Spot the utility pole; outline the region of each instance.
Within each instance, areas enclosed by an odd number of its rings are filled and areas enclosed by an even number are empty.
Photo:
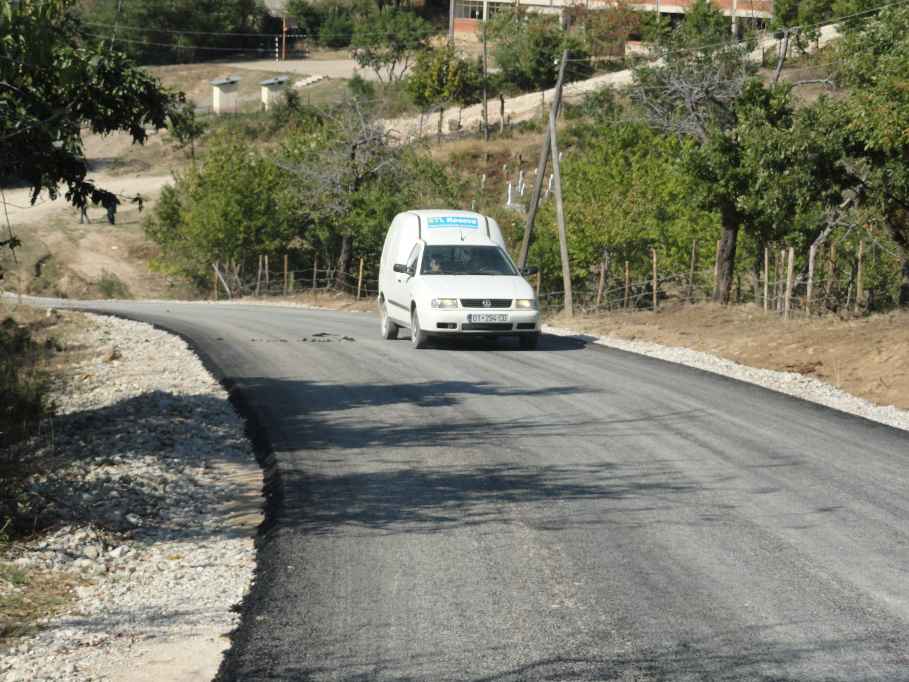
[[[547,125],[541,150],[527,220],[518,261],[518,267],[523,269],[526,265],[531,237],[535,219],[537,213],[546,165],[551,143],[551,127]],[[558,78],[551,108],[551,118],[553,113],[558,117],[562,94],[562,86],[569,53],[566,49],[562,55]]]
[[[287,19],[284,15],[282,26],[282,61],[286,61],[286,47],[288,27],[287,26]]]
[[[448,44],[452,46],[454,39],[454,29],[455,7],[455,0],[449,0],[449,16],[448,39]]]
[[[565,225],[561,185],[559,152],[557,143],[556,122],[556,111],[554,107],[550,112],[549,123],[552,161],[554,177],[554,184],[557,220],[559,233],[560,251],[564,292],[564,310],[568,317],[573,317],[573,305],[570,266],[567,245],[567,238]]]
[[[487,91],[488,73],[487,50],[487,21],[484,14],[482,31],[483,49],[483,89],[482,94],[484,142],[489,142],[488,117],[488,108]]]

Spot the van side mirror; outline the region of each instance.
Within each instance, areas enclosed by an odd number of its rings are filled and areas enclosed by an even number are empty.
[[[537,274],[539,272],[539,268],[535,266],[527,266],[522,269],[521,274],[524,276],[529,276]]]
[[[393,265],[393,271],[399,273],[405,274],[409,274],[408,265],[404,264],[397,263]]]

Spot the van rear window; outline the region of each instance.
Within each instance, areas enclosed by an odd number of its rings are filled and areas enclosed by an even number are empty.
[[[427,245],[424,250],[420,274],[429,275],[471,275],[514,276],[518,274],[510,260],[500,247],[484,245]]]

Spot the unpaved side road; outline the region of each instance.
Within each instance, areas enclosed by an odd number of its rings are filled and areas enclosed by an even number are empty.
[[[181,339],[142,323],[113,318],[66,313],[72,333],[63,341],[77,357],[56,380],[52,397],[58,408],[53,424],[54,439],[30,454],[35,469],[18,496],[31,514],[48,529],[1,558],[24,576],[26,587],[31,578],[77,584],[72,603],[59,615],[39,624],[38,635],[18,640],[11,650],[0,650],[0,679],[5,682],[41,680],[150,682],[159,680],[204,682],[214,677],[239,617],[235,609],[249,588],[256,564],[254,537],[262,518],[262,474],[244,434],[244,423],[229,403],[226,392]],[[0,597],[14,599],[17,586],[0,585]]]

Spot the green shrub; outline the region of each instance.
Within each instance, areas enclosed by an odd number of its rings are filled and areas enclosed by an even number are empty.
[[[0,404],[0,453],[31,433],[48,409],[46,398],[46,374],[39,369],[40,347],[33,339],[29,329],[19,325],[13,318],[7,318],[0,323],[0,395],[4,396]]]
[[[128,287],[117,275],[106,270],[103,270],[100,278],[96,284],[96,286],[104,298],[113,299],[127,299],[132,297]]]

